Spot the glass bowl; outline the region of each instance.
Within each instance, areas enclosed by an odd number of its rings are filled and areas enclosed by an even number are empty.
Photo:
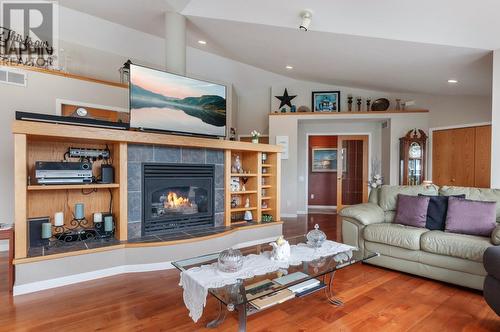
[[[312,247],[317,248],[321,247],[323,243],[326,239],[326,235],[323,231],[319,230],[319,226],[320,225],[316,224],[313,230],[309,231],[306,236],[307,240],[307,244]]]
[[[236,249],[230,248],[223,251],[219,254],[218,261],[218,269],[223,272],[228,273],[234,273],[238,271],[242,268],[243,264],[243,256],[241,252]]]

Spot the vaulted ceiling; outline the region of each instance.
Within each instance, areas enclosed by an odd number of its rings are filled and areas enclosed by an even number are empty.
[[[390,0],[250,0],[60,0],[62,5],[160,37],[164,36],[164,12],[168,10],[181,12],[188,20],[188,39],[189,45],[280,74],[300,79],[330,84],[353,86],[395,91],[434,94],[465,95],[491,95],[492,50],[500,48],[500,21],[496,17],[500,9],[500,2],[493,0],[478,0],[474,2],[450,0],[430,0],[412,1]],[[310,9],[313,13],[312,23],[309,32],[298,31],[300,20],[299,13],[305,9]],[[447,79],[457,79],[459,84],[449,85]],[[206,40],[208,44],[203,46],[196,42],[201,39]],[[286,70],[285,65],[294,66],[293,70]]]

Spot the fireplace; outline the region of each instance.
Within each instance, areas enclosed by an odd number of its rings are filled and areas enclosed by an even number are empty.
[[[142,167],[143,181],[143,212],[142,235],[156,235],[188,230],[214,227],[214,165],[144,163]]]

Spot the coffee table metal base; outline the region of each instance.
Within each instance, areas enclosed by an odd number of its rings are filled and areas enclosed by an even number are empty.
[[[333,283],[334,279],[335,271],[330,273],[323,276],[323,282],[328,285],[325,289],[325,294],[329,303],[336,306],[343,306],[344,302],[338,298],[333,295]],[[233,311],[234,307],[232,305],[228,305],[225,309],[223,302],[219,300],[219,308],[217,317],[206,325],[207,328],[216,328],[222,324],[226,317],[228,311]],[[246,332],[247,313],[246,304],[242,304],[235,307],[238,313],[239,323],[238,332]]]

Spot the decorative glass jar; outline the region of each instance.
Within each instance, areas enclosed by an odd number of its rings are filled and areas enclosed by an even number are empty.
[[[317,223],[314,227],[314,230],[309,231],[307,234],[307,244],[312,247],[318,248],[322,246],[323,243],[326,239],[326,235],[323,231],[319,230],[319,226]]]
[[[242,268],[243,264],[243,256],[241,252],[236,249],[230,248],[223,251],[219,254],[218,261],[218,269],[223,272],[229,273],[233,273],[238,271]]]

